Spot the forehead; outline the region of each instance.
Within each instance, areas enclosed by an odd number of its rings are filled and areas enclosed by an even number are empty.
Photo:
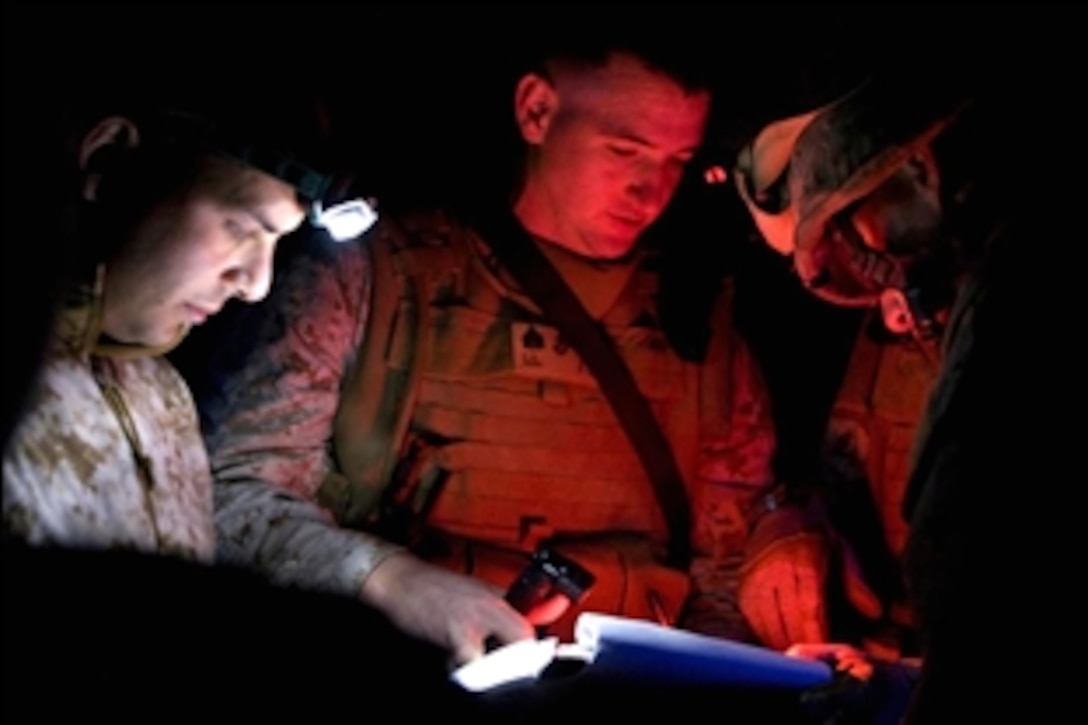
[[[285,182],[263,171],[228,160],[209,156],[202,164],[192,188],[192,196],[211,200],[221,206],[255,213],[266,226],[282,231],[294,228],[304,215],[304,208],[294,188]]]
[[[560,98],[560,111],[569,118],[573,116],[592,125],[600,132],[621,135],[635,135],[681,145],[698,145],[710,106],[710,93],[705,90],[689,91],[665,74],[648,67],[635,57],[624,54],[613,54],[603,66],[595,67],[559,68],[555,74],[555,86]]]
[[[268,173],[226,158],[208,156],[202,160],[192,188],[200,195],[210,197],[221,203],[231,206],[248,207],[290,200],[297,204],[298,200],[294,187]]]

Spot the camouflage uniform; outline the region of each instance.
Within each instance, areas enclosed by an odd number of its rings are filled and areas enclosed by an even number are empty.
[[[897,556],[902,552],[908,528],[902,514],[911,450],[917,426],[939,368],[937,344],[918,339],[877,340],[872,331],[873,320],[869,318],[863,324],[852,349],[848,366],[832,408],[824,450],[829,479],[846,483],[865,482],[876,507],[886,547]]]
[[[920,419],[940,367],[938,341],[916,338],[878,339],[875,315],[865,317],[854,343],[846,369],[831,410],[823,448],[824,482],[829,488],[834,512],[856,518],[859,511],[875,513],[875,521],[840,521],[840,532],[850,541],[866,573],[866,581],[880,597],[885,607],[885,619],[895,628],[911,626],[903,593],[900,562],[909,528],[903,512],[913,444]],[[885,645],[899,647],[909,644],[898,637]]]
[[[210,562],[214,554],[211,478],[192,396],[180,375],[159,351],[104,345],[98,338],[99,293],[80,291],[77,299],[59,315],[56,333],[47,347],[37,381],[3,458],[4,532],[34,545],[127,550],[174,555],[190,560]]]
[[[1068,641],[1082,619],[1076,521],[1082,510],[1068,484],[1080,474],[1081,429],[1054,414],[1059,409],[1072,418],[1083,407],[1074,390],[1082,371],[1068,369],[1079,321],[1068,320],[1083,281],[1067,279],[1083,269],[1063,255],[1077,235],[1075,216],[1065,213],[1077,168],[1060,150],[1070,81],[1059,71],[1073,66],[1042,53],[1038,68],[1002,47],[997,58],[1014,60],[1016,71],[963,91],[952,67],[931,76],[912,66],[908,78],[860,93],[834,114],[815,120],[792,154],[788,199],[795,208],[791,231],[798,272],[814,292],[840,304],[883,305],[882,291],[900,291],[916,321],[936,320],[949,290],[953,299],[943,335],[940,364],[918,424],[909,464],[903,516],[910,526],[903,547],[904,580],[925,659],[905,723],[1002,720],[1022,713],[1037,721],[1058,721],[1080,705],[1080,670],[1054,666],[1039,656],[1043,648]],[[833,229],[838,218],[919,154],[932,151],[940,178],[941,227],[913,257],[889,255],[850,243]]]
[[[575,546],[614,533],[615,557],[655,578],[655,564],[623,550],[626,535],[649,541],[656,554],[668,534],[640,463],[594,381],[554,331],[491,258],[481,238],[444,214],[426,214],[379,226],[363,244],[304,252],[279,276],[268,304],[242,313],[262,316],[252,354],[236,370],[220,374],[216,395],[201,401],[216,487],[221,546],[231,557],[260,565],[278,577],[353,593],[370,569],[396,547],[361,531],[330,527],[317,499],[354,528],[366,529],[392,489],[419,503],[429,531],[443,534],[444,548],[417,551],[505,587],[540,541],[568,540]],[[723,290],[714,340],[704,364],[684,362],[671,349],[655,320],[656,278],[646,257],[628,265],[597,265],[544,245],[545,251],[595,317],[603,322],[661,422],[683,472],[694,511],[694,584],[685,622],[701,630],[743,637],[732,596],[733,572],[746,529],[743,510],[759,489],[770,484],[774,436],[765,389],[752,358],[730,328],[728,288]],[[391,329],[369,329],[373,260],[393,249],[401,315]],[[388,371],[368,386],[360,367],[364,340],[380,344]],[[375,430],[390,427],[382,417],[371,423],[363,411],[389,397],[386,417],[404,416],[405,426],[385,443]],[[391,479],[375,472],[363,453],[378,440],[393,460]],[[402,319],[425,307],[425,333],[417,340]],[[414,287],[426,302],[413,308],[402,299]],[[668,615],[684,606],[681,600],[660,602]],[[466,567],[461,546],[476,546]],[[634,605],[634,616],[649,615],[644,603]],[[419,365],[403,362],[409,347]],[[508,565],[487,566],[507,556]]]

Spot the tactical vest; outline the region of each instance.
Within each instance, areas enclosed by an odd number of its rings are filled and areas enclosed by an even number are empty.
[[[510,584],[528,554],[542,541],[574,541],[574,548],[607,534],[632,561],[648,559],[628,544],[645,540],[656,553],[668,539],[665,522],[641,464],[596,383],[553,328],[541,322],[533,304],[513,289],[475,234],[442,217],[404,224],[404,233],[387,226],[367,242],[372,268],[369,317],[360,351],[346,380],[335,428],[335,458],[340,472],[322,488],[322,500],[348,526],[373,526],[393,502],[448,537],[445,549],[434,554],[437,559],[462,558],[452,564],[503,586]],[[638,267],[602,320],[670,441],[691,495],[699,458],[701,427],[728,420],[730,361],[721,340],[702,365],[680,360],[654,321],[656,275]],[[473,567],[473,552],[451,554],[449,539],[510,553],[509,566]],[[727,307],[715,314],[715,325],[730,325]]]
[[[867,331],[869,324],[864,324],[855,342],[846,373],[833,406],[826,443],[825,458],[835,479],[842,480],[865,480],[868,484],[872,500],[876,506],[887,546],[895,556],[901,555],[907,534],[907,524],[902,515],[902,506],[911,463],[911,454],[918,425],[939,369],[937,344],[910,340],[890,342],[875,341]]]
[[[847,370],[831,412],[823,457],[828,476],[836,497],[845,497],[855,504],[843,513],[855,519],[846,533],[861,561],[867,582],[885,602],[886,620],[882,631],[865,634],[869,646],[883,646],[902,653],[916,648],[912,613],[906,602],[901,561],[909,529],[902,510],[912,464],[914,441],[931,389],[937,377],[939,349],[936,341],[908,340],[882,341],[874,339],[869,332],[874,319],[869,315],[856,338]],[[855,508],[860,496],[867,496],[862,509]],[[879,520],[870,524],[872,514]]]

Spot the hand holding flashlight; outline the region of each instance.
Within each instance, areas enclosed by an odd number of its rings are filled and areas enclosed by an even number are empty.
[[[529,563],[508,589],[504,598],[515,610],[536,624],[554,621],[569,607],[581,603],[595,582],[595,577],[584,567],[548,548],[541,548],[534,553]],[[498,643],[490,637],[485,646],[490,652]]]

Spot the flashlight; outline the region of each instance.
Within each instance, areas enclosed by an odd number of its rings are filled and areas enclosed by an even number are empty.
[[[595,582],[595,577],[580,565],[548,548],[543,548],[536,551],[525,569],[510,587],[505,597],[514,609],[523,614],[528,614],[537,605],[557,594],[566,597],[573,606],[580,603]]]
[[[535,551],[529,563],[507,590],[504,598],[519,614],[528,615],[538,605],[557,595],[565,597],[572,606],[579,604],[588,594],[596,579],[593,574],[577,563],[546,547]],[[489,637],[485,642],[485,649],[490,652],[499,647],[499,641],[494,637]]]

